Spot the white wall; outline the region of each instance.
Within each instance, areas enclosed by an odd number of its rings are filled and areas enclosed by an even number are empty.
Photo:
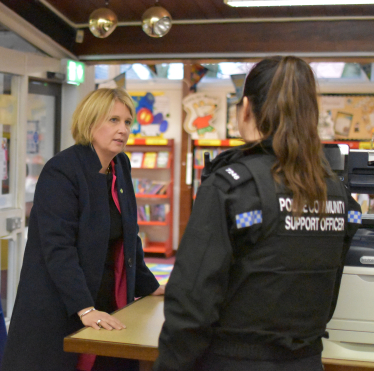
[[[68,84],[64,84],[62,88],[62,103],[61,126],[61,150],[65,149],[74,144],[70,129],[71,129],[71,121],[73,113],[78,103],[89,93],[95,89],[95,82],[94,78],[95,72],[94,66],[86,66],[85,73],[85,83],[78,86]]]

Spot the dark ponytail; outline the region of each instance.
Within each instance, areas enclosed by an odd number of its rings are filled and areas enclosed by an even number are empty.
[[[307,63],[297,57],[274,57],[259,62],[251,71],[246,80],[243,96],[247,96],[251,103],[258,129],[264,138],[273,137],[273,147],[277,160],[272,169],[273,177],[278,183],[282,181],[293,192],[293,202],[295,213],[300,214],[305,204],[312,206],[317,199],[323,206],[320,211],[324,209],[327,193],[325,179],[327,175],[322,148],[317,129],[319,113],[317,99],[316,84],[313,72]]]

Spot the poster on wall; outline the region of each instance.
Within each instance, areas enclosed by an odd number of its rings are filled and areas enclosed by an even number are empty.
[[[28,120],[27,123],[27,141],[26,152],[29,154],[38,154],[39,152],[39,138],[40,134],[39,125],[39,121],[37,120]]]
[[[238,101],[237,95],[233,93],[232,93],[227,96],[227,110],[226,131],[226,137],[229,138],[241,138],[241,136],[238,129],[237,116],[237,109],[236,105]]]
[[[7,138],[1,138],[0,160],[0,179],[3,180],[7,180],[8,178],[8,142]]]
[[[318,129],[321,140],[330,140],[334,139],[347,140],[370,140],[372,136],[372,132],[374,128],[374,95],[321,95],[319,98],[319,106],[320,114],[319,118]]]
[[[129,92],[135,104],[136,113],[134,123],[131,130],[131,135],[138,137],[163,137],[169,127],[169,119],[170,115],[169,104],[169,98],[161,92]]]
[[[218,139],[218,134],[215,125],[215,120],[219,102],[219,98],[210,95],[206,93],[195,93],[189,95],[183,99],[182,103],[184,109],[187,113],[186,118],[183,124],[185,131],[191,134],[192,139]]]

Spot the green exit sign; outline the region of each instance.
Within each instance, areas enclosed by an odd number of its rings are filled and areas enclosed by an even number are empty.
[[[67,83],[79,85],[79,84],[84,82],[85,76],[85,67],[84,63],[71,60],[67,60]]]

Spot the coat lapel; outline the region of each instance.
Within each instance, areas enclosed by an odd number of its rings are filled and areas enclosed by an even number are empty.
[[[138,228],[137,223],[137,214],[136,201],[131,178],[130,171],[124,173],[121,164],[121,160],[118,155],[116,158],[117,162],[115,168],[117,179],[117,191],[121,212],[123,225],[124,251],[126,269],[127,285],[128,288],[127,293],[128,303],[133,300],[135,283],[134,281],[136,265],[136,249]]]

